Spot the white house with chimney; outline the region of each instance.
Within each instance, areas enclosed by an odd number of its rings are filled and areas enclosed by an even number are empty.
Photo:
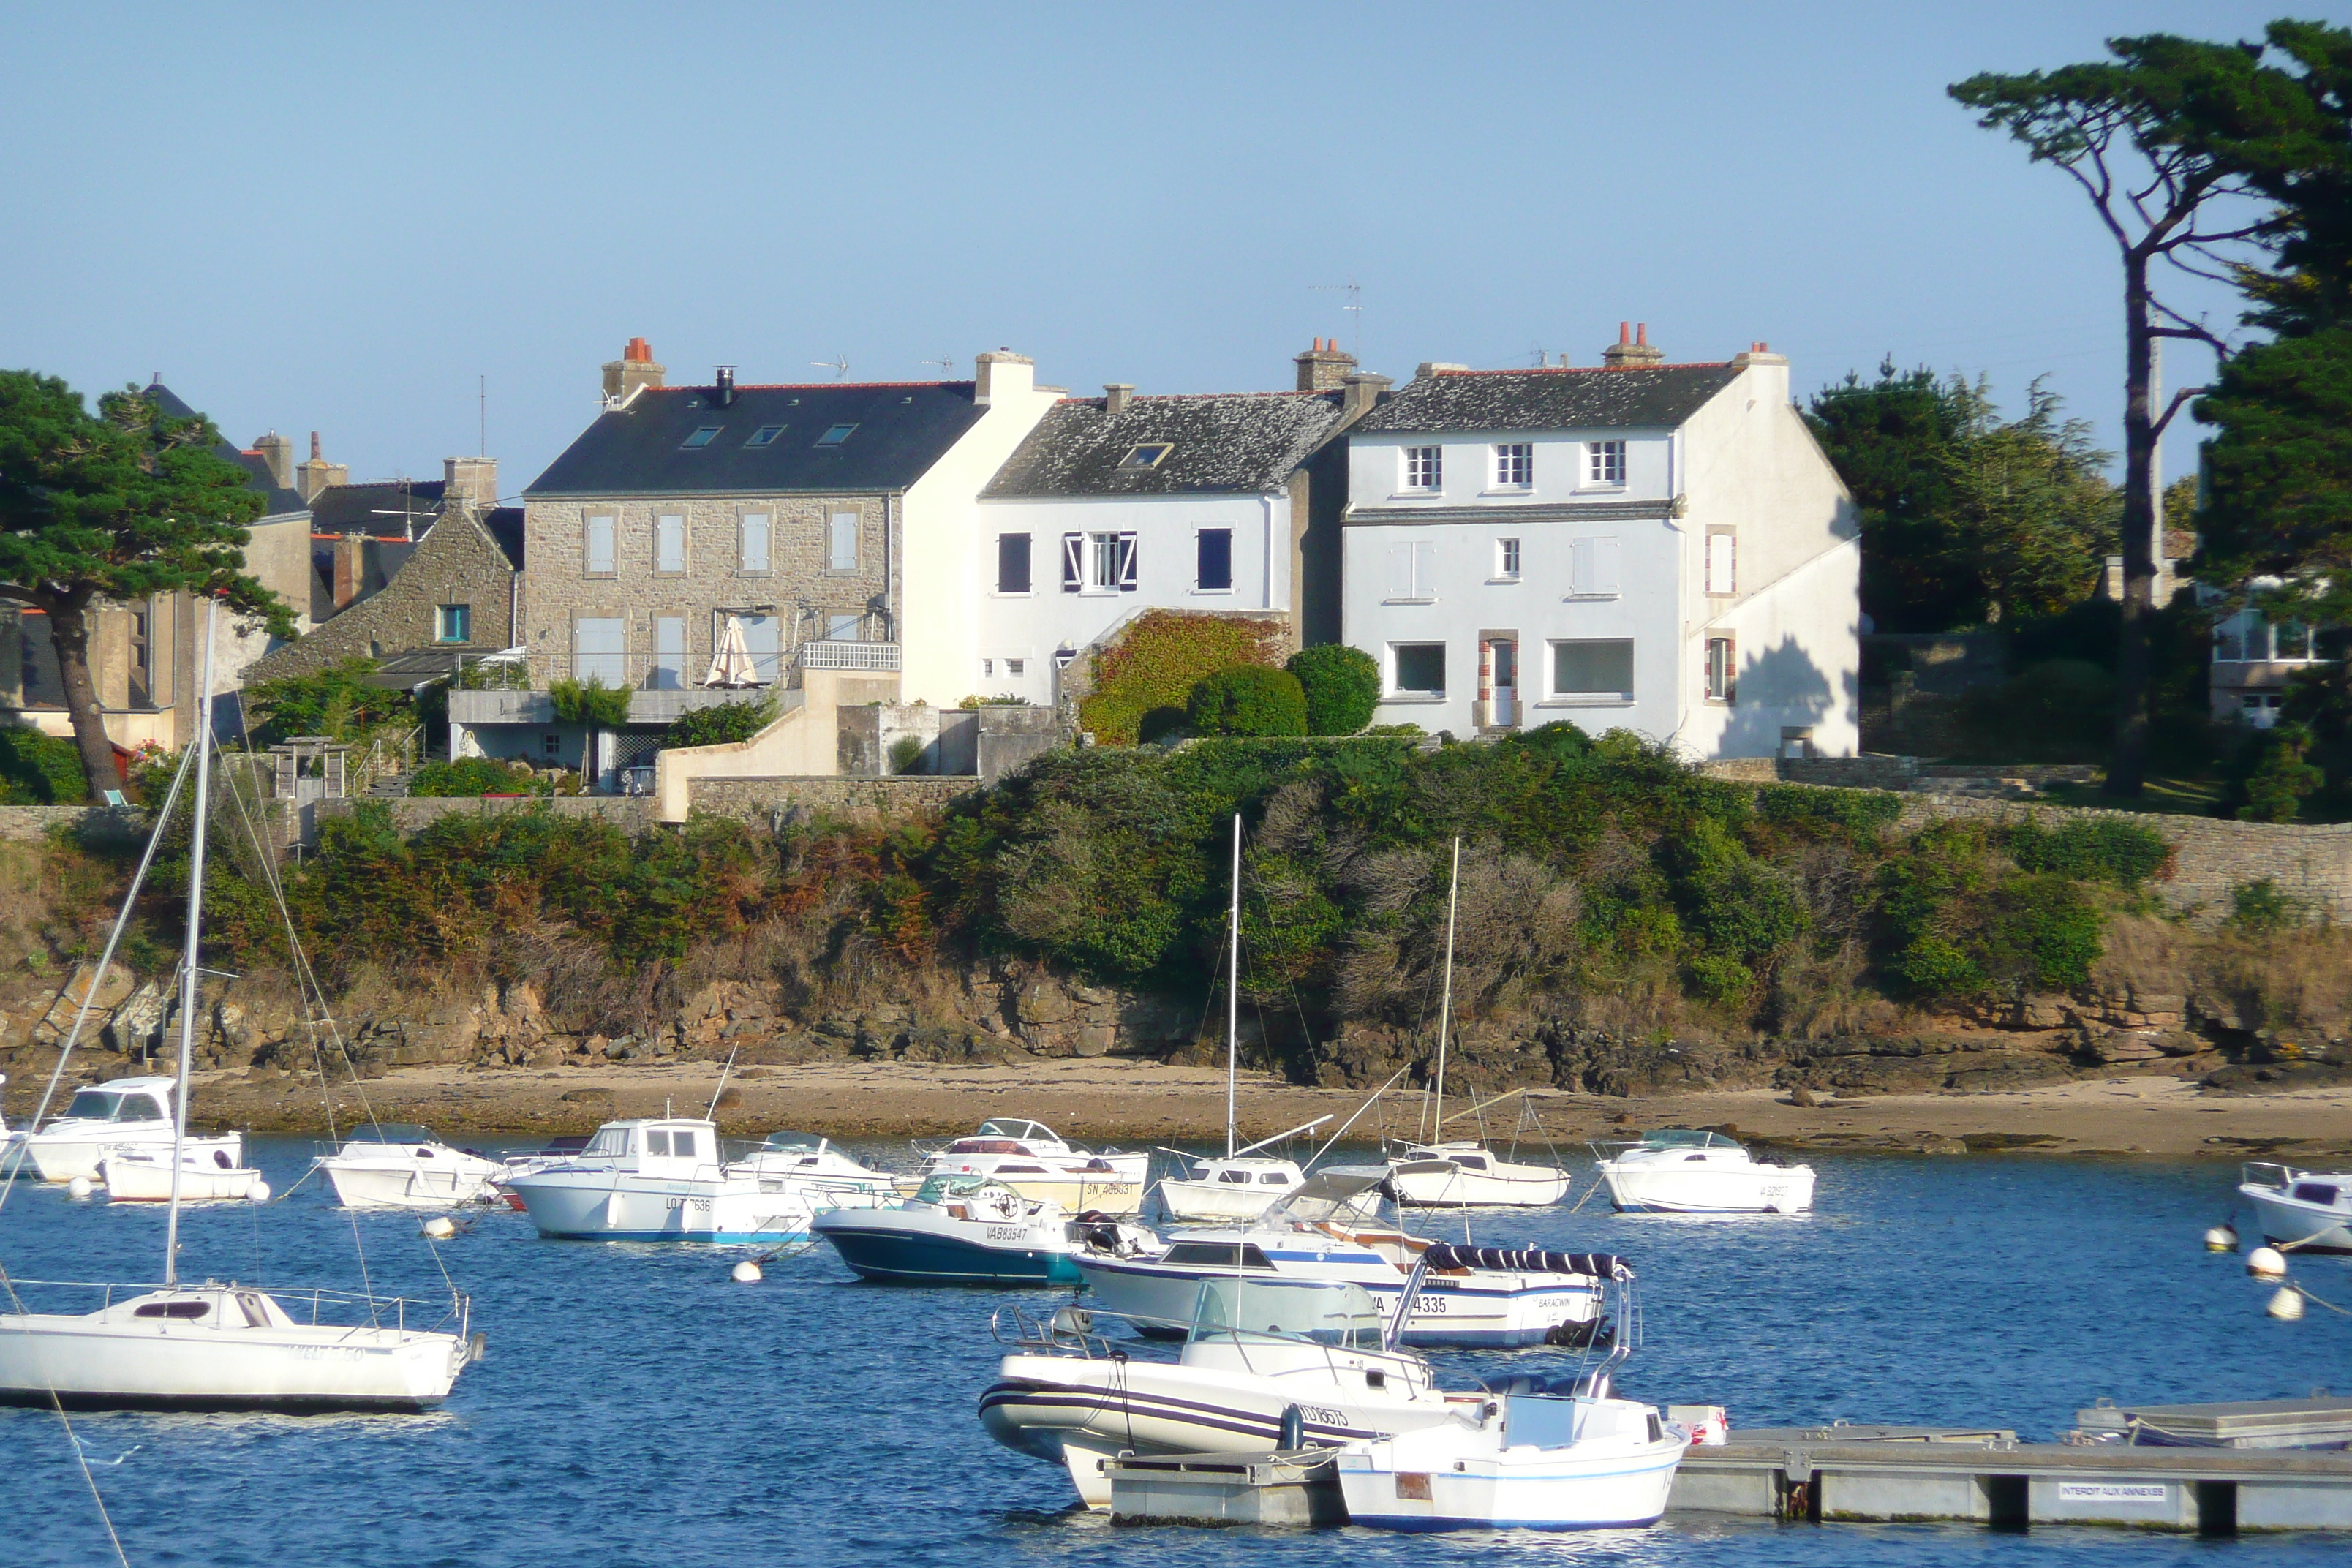
[[[1667,364],[1643,332],[1623,331],[1599,367],[1479,372],[1428,363],[1348,431],[1348,503],[1341,532],[1343,637],[1380,662],[1383,695],[1375,721],[1462,734],[1569,721],[1590,732],[1628,728],[1699,758],[1852,754],[1857,747],[1860,530],[1852,499],[1790,401],[1788,363],[1760,343],[1724,363]]]

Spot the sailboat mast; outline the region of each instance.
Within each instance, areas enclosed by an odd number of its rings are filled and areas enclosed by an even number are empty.
[[[1434,1089],[1434,1122],[1431,1133],[1432,1143],[1443,1143],[1443,1104],[1450,1015],[1451,974],[1454,961],[1461,839],[1457,834],[1453,842],[1449,892],[1445,957],[1441,1005],[1439,1045]]]
[[[1231,897],[1229,919],[1231,950],[1228,1007],[1228,1103],[1226,1155],[1229,1159],[1234,1156],[1237,1139],[1237,1021],[1240,953],[1239,922],[1242,819],[1238,811],[1234,817]]]
[[[212,717],[211,709],[218,601],[208,598],[205,647],[196,709],[196,759],[186,931],[181,979],[181,1024],[174,1099],[174,1123],[164,1279],[166,1288],[177,1285],[177,1240],[181,1207],[184,1148],[186,1130],[194,1016],[197,1003],[201,918],[208,805],[209,764]]]

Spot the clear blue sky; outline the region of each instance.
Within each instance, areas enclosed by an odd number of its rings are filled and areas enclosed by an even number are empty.
[[[1334,335],[1401,380],[1425,358],[1505,366],[1543,349],[1591,364],[1622,318],[1643,320],[1672,359],[1717,359],[1768,339],[1806,392],[1881,357],[1990,374],[2008,407],[2040,373],[2115,446],[2122,363],[2114,250],[2073,185],[1948,102],[1943,87],[1978,69],[2023,69],[2096,57],[2104,36],[2145,30],[2252,37],[2271,15],[2343,16],[2341,5],[1984,0],[1966,5],[597,5],[21,6],[10,12],[1,190],[14,231],[0,255],[0,363],[58,373],[89,393],[158,372],[236,440],[316,429],[357,478],[437,476],[441,458],[476,449],[477,376],[488,382],[488,447],[515,493],[592,418],[600,364],[641,333],[680,381],[731,361],[746,382],[820,379],[845,355],[856,379],[922,379],[1000,344],[1034,355],[1042,380],[1089,395],[1114,379],[1153,392],[1284,387],[1310,337]],[[2225,321],[2236,305],[2210,289],[2197,301]],[[2175,440],[2167,468],[2192,468],[2191,440]]]

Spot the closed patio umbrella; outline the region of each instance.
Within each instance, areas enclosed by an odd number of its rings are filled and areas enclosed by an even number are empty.
[[[709,670],[702,683],[705,688],[719,687],[734,689],[758,685],[757,670],[748,647],[740,617],[729,615]]]

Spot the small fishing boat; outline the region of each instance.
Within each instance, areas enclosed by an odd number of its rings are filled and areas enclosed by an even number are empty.
[[[2352,1255],[2352,1173],[2315,1173],[2265,1161],[2242,1165],[2239,1192],[2255,1209],[2262,1236],[2272,1245],[2303,1253]]]
[[[111,1203],[201,1203],[239,1201],[267,1202],[271,1189],[258,1170],[236,1164],[224,1151],[215,1150],[208,1155],[194,1150],[183,1150],[177,1162],[176,1181],[171,1150],[157,1152],[140,1151],[110,1153],[100,1162],[99,1174]]]
[[[769,1135],[758,1148],[733,1163],[735,1169],[763,1177],[788,1181],[811,1193],[881,1197],[895,1192],[893,1174],[866,1166],[818,1134],[781,1130]]]
[[[1608,1276],[1624,1329],[1598,1363],[1550,1379],[1523,1375],[1491,1386],[1491,1397],[1457,1407],[1448,1420],[1344,1446],[1334,1462],[1350,1522],[1375,1528],[1421,1531],[1474,1528],[1517,1528],[1555,1531],[1647,1526],[1663,1516],[1675,1473],[1693,1437],[1685,1427],[1664,1421],[1655,1407],[1614,1396],[1613,1378],[1637,1341],[1640,1319],[1632,1271],[1620,1266]]]
[[[918,1191],[935,1176],[952,1175],[991,1177],[1028,1199],[1056,1204],[1070,1213],[1093,1212],[1119,1217],[1139,1214],[1145,1196],[1149,1155],[1143,1152],[1094,1152],[1070,1145],[1040,1121],[1012,1118],[985,1120],[974,1133],[928,1153],[914,1176],[901,1179],[901,1190]]]
[[[1422,1347],[1505,1348],[1589,1342],[1603,1328],[1600,1308],[1604,1280],[1613,1276],[1618,1261],[1606,1256],[1449,1246],[1355,1219],[1355,1206],[1365,1194],[1376,1196],[1388,1173],[1383,1167],[1326,1167],[1249,1226],[1186,1228],[1149,1247],[1083,1225],[1076,1267],[1102,1311],[1126,1320],[1149,1337],[1181,1336],[1193,1320],[1200,1281],[1211,1278],[1287,1279],[1348,1282],[1361,1287],[1382,1312],[1392,1312],[1410,1284],[1419,1283],[1412,1308],[1403,1320],[1399,1342]]]
[[[648,1242],[779,1243],[806,1240],[817,1200],[779,1177],[761,1177],[731,1169],[723,1162],[716,1125],[707,1119],[660,1118],[615,1121],[604,1125],[577,1156],[550,1160],[534,1170],[503,1176],[502,1185],[519,1198],[541,1236],[559,1238]]]
[[[1182,1221],[1249,1219],[1296,1190],[1306,1178],[1297,1163],[1286,1159],[1237,1155],[1201,1159],[1190,1179],[1164,1178],[1157,1187],[1170,1217]]]
[[[1614,1155],[1597,1162],[1613,1205],[1621,1211],[1706,1214],[1793,1214],[1811,1210],[1815,1174],[1810,1166],[1782,1166],[1755,1161],[1745,1147],[1723,1134],[1701,1130],[1671,1129],[1646,1131],[1638,1142],[1622,1146]]]
[[[100,1179],[100,1163],[111,1153],[169,1152],[180,1123],[174,1113],[176,1088],[173,1078],[137,1075],[77,1089],[66,1110],[41,1128],[25,1131],[21,1146],[42,1180],[53,1183]],[[214,1137],[184,1137],[178,1140],[183,1148],[206,1157],[224,1152],[232,1166],[242,1162],[242,1135],[232,1131]]]
[[[493,1182],[504,1168],[499,1162],[450,1147],[423,1127],[408,1124],[371,1122],[354,1128],[336,1149],[315,1157],[312,1167],[325,1175],[346,1207],[423,1210],[443,1209],[494,1200]]]
[[[1227,1277],[1202,1281],[1183,1350],[1174,1362],[1144,1360],[1093,1334],[1091,1313],[1066,1306],[1041,1323],[1014,1309],[1008,1339],[999,1314],[991,1328],[1011,1350],[980,1404],[980,1417],[992,1437],[1021,1453],[1065,1466],[1082,1500],[1092,1509],[1108,1508],[1111,1495],[1106,1462],[1122,1454],[1256,1451],[1346,1444],[1439,1424],[1486,1400],[1484,1390],[1452,1394],[1437,1387],[1426,1359],[1394,1343],[1392,1322],[1360,1287],[1340,1282]]]
[[[1072,1257],[1076,1247],[1068,1212],[1056,1203],[1026,1197],[1003,1184],[984,1176],[933,1176],[911,1198],[864,1207],[838,1207],[818,1214],[810,1225],[813,1234],[832,1245],[848,1268],[865,1279],[902,1284],[1011,1285],[1077,1284],[1080,1278]]]

